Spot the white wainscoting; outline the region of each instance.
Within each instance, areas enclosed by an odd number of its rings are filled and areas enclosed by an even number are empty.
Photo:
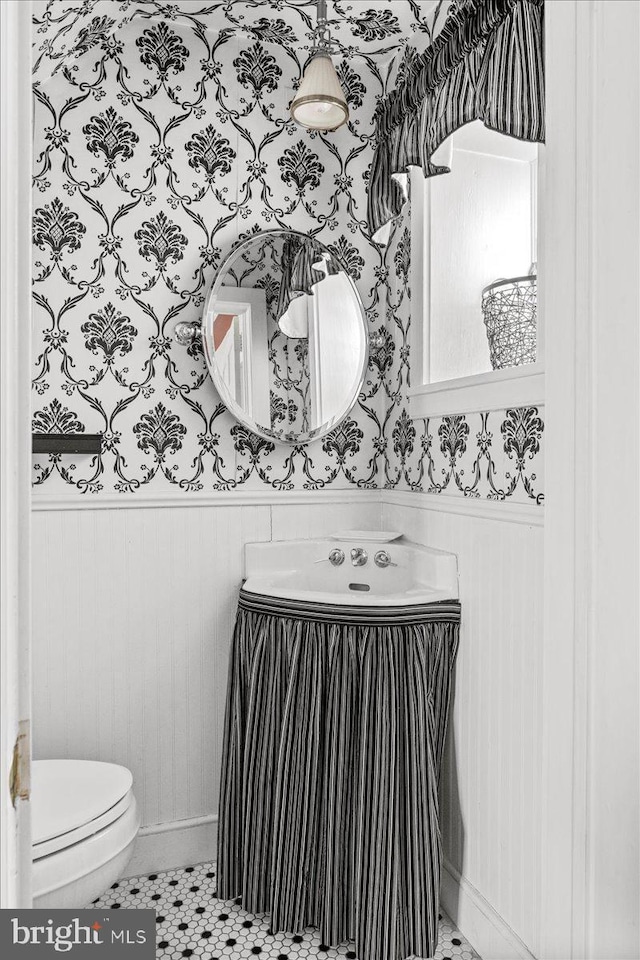
[[[538,956],[541,729],[541,658],[543,543],[542,508],[527,522],[527,515],[490,513],[481,505],[474,516],[474,502],[467,502],[467,513],[445,512],[441,496],[386,493],[382,514],[382,528],[405,530],[413,540],[458,554],[463,622],[442,786],[443,853],[450,866],[443,877],[442,904],[485,960]]]
[[[245,502],[184,508],[184,498],[174,503],[137,509],[107,509],[101,504],[74,509],[69,502],[38,506],[33,516],[33,714],[35,758],[87,758],[123,763],[134,772],[136,794],[142,810],[143,831],[132,866],[137,872],[185,864],[212,856],[217,808],[227,666],[237,592],[242,576],[243,546],[245,542],[329,534],[342,528],[379,528],[380,508],[378,492],[344,492],[309,494],[278,506],[246,495]]]
[[[227,663],[245,542],[327,534],[342,528],[400,529],[414,540],[457,553],[460,562],[463,627],[443,788],[444,855],[451,866],[443,884],[443,903],[484,957],[536,954],[538,913],[539,735],[542,538],[542,508],[442,496],[374,491],[337,492],[280,499],[211,504],[183,509],[184,502],[122,510],[54,503],[36,510],[33,517],[34,595],[34,756],[91,758],[123,763],[133,771],[144,825],[129,876],[214,857]]]

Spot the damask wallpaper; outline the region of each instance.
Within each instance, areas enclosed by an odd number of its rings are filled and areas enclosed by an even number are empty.
[[[88,0],[69,5],[52,0],[35,19],[34,282],[34,430],[40,432],[101,432],[104,438],[102,455],[34,457],[34,485],[50,494],[69,491],[89,495],[253,489],[395,488],[540,502],[542,417],[536,409],[447,418],[423,425],[408,418],[406,396],[409,379],[409,230],[399,221],[387,248],[371,243],[366,229],[366,187],[372,152],[374,107],[389,83],[391,63],[407,41],[425,43],[442,22],[442,5],[404,0],[330,4],[333,32],[345,55],[335,62],[352,111],[349,124],[332,134],[308,134],[288,120],[288,106],[305,63],[315,16],[315,3],[254,0],[205,4]],[[198,319],[215,270],[237,241],[254,232],[281,226],[318,236],[349,268],[363,300],[370,329],[381,345],[373,349],[363,391],[351,415],[329,436],[307,446],[284,447],[255,436],[226,413],[209,377],[199,347],[182,348],[171,338],[176,321]]]

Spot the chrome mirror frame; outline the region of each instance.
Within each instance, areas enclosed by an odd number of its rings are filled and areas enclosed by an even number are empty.
[[[324,437],[341,424],[352,410],[362,390],[368,368],[369,356],[369,334],[364,306],[356,286],[343,262],[326,248],[317,237],[311,238],[333,257],[349,281],[362,324],[363,336],[363,356],[360,370],[356,384],[337,415],[313,430],[297,433],[279,433],[263,426],[250,419],[231,395],[219,372],[211,345],[212,337],[207,325],[210,303],[217,298],[228,270],[244,248],[269,237],[288,237],[295,236],[306,240],[310,239],[309,235],[296,230],[278,229],[255,233],[235,245],[218,269],[205,300],[201,324],[189,324],[189,331],[183,328],[187,325],[176,324],[175,338],[185,346],[200,334],[202,338],[202,346],[209,373],[216,389],[229,412],[242,424],[253,433],[266,440],[292,446],[306,444]]]

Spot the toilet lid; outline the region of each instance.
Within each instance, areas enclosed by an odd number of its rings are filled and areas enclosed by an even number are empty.
[[[34,846],[62,836],[103,817],[105,813],[117,805],[131,790],[133,780],[131,772],[123,766],[105,762],[76,760],[42,760],[33,762],[31,767],[32,783],[31,798],[32,820],[32,842]]]

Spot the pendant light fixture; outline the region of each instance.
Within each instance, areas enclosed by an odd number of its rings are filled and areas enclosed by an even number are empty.
[[[326,0],[317,0],[317,24],[314,37],[314,44],[298,90],[290,106],[291,117],[298,124],[308,129],[328,131],[337,129],[348,120],[349,114],[348,106],[331,58],[331,43],[327,23]]]

